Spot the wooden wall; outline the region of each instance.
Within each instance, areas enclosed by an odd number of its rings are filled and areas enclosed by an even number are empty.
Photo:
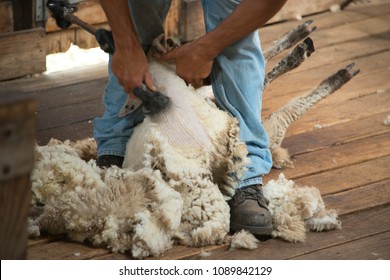
[[[41,26],[41,22],[36,21],[35,14],[35,5],[36,1],[30,0],[0,0],[0,81],[24,76],[42,72],[46,70],[46,66],[45,62],[46,56],[46,50],[45,31]]]
[[[45,33],[42,28],[35,28],[31,29],[23,30],[8,33],[0,34],[0,80],[5,80],[24,76],[42,72],[46,70],[46,56]]]
[[[61,30],[56,24],[54,19],[49,16],[45,24],[45,28],[47,36],[47,46],[46,50],[48,54],[53,53],[66,51],[70,46],[72,42],[82,48],[90,48],[99,46],[93,36],[75,25],[70,26],[67,30]],[[105,14],[103,10],[97,1],[89,0],[78,4],[78,11],[74,14],[84,21],[98,28],[109,28]]]
[[[0,1],[0,34],[3,33],[11,32],[14,30],[13,25],[14,25],[13,18],[13,6],[11,1]]]

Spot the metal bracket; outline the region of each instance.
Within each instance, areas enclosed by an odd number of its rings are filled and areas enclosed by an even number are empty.
[[[48,10],[45,8],[44,1],[42,0],[35,0],[35,20],[36,22],[40,22],[45,20],[48,18],[46,17],[45,19],[45,10]],[[47,14],[47,11],[46,12]]]
[[[46,0],[35,0],[35,21],[37,22],[41,22],[45,21],[46,22],[48,18],[49,11],[45,4],[46,2]],[[73,4],[85,1],[86,0],[69,0],[68,2],[71,4]]]

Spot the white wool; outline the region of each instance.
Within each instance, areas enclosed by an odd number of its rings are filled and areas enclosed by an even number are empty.
[[[132,253],[133,257],[138,258],[144,258],[150,255],[157,256],[161,254],[171,248],[173,243],[168,233],[164,229],[159,222],[155,220],[156,218],[151,216],[147,211],[143,213],[138,213],[135,218],[139,221],[138,222],[134,229],[135,230],[135,234],[132,241],[133,241]]]
[[[387,89],[380,88],[382,89],[378,89],[376,90],[376,94],[381,94],[387,91],[385,90]]]
[[[383,124],[387,126],[390,126],[390,115],[389,115],[384,119]]]
[[[232,236],[229,249],[231,250],[240,249],[247,249],[252,250],[257,248],[258,246],[259,240],[257,240],[255,236],[248,232],[244,230],[243,230],[236,233]]]
[[[155,175],[153,176],[158,176],[159,180],[155,182],[153,190],[151,190],[151,200],[159,202],[155,206],[155,211],[159,219],[161,224],[167,228],[172,231],[177,230],[180,226],[181,219],[183,206],[183,200],[181,195],[170,187],[167,183],[162,180],[161,175],[159,171],[154,171]]]
[[[335,210],[330,210],[328,211],[322,211],[318,213],[317,213],[312,217],[306,220],[306,224],[309,228],[310,230],[320,232],[320,231],[337,229],[341,229],[341,223],[337,218],[337,214]]]
[[[28,226],[28,236],[31,237],[39,237],[40,235],[40,228],[39,226],[33,218],[28,218],[27,224]]]
[[[341,11],[341,6],[337,4],[330,6],[330,11],[333,12],[337,12]]]
[[[335,210],[326,210],[325,205],[320,194],[319,190],[313,187],[298,186],[291,180],[286,179],[282,172],[277,180],[270,180],[262,189],[270,211],[273,217],[274,228],[273,237],[279,237],[291,242],[304,242],[306,235],[306,226],[311,230],[318,231],[334,229],[340,228],[341,224],[337,219],[337,215]]]
[[[204,258],[209,257],[213,254],[211,252],[207,251],[202,251],[199,255],[199,257]]]

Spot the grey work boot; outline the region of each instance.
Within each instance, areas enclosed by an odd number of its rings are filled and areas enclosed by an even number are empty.
[[[230,227],[231,231],[236,232],[244,229],[257,236],[266,235],[270,235],[273,230],[271,213],[268,211],[260,185],[253,185],[236,190],[236,193],[228,203],[230,207]]]

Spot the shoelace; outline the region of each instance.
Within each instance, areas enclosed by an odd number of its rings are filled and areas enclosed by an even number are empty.
[[[259,205],[264,208],[267,208],[267,205],[264,199],[264,197],[261,190],[255,185],[251,186],[241,189],[241,197],[242,195],[245,199],[249,199],[258,201]]]

